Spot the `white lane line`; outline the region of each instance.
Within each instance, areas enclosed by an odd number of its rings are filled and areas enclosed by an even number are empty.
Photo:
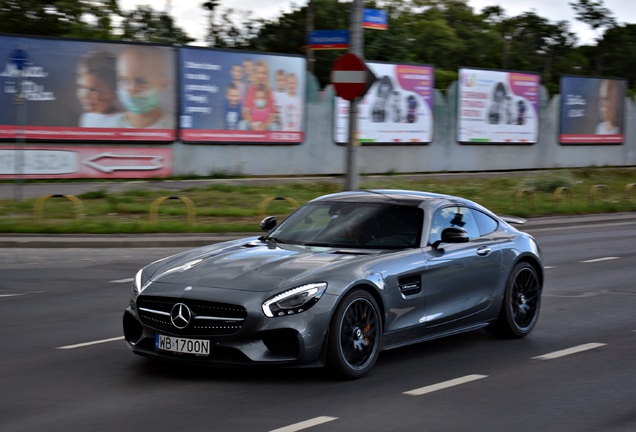
[[[621,258],[619,257],[602,257],[604,258],[593,259],[589,260],[581,261],[581,263],[593,263],[611,260],[616,260]]]
[[[122,336],[108,339],[94,341],[83,343],[58,347],[55,349],[72,349],[89,346],[116,341],[122,340],[125,338]]]
[[[127,279],[113,280],[109,281],[110,283],[114,283],[119,284],[132,282],[133,280],[133,278],[125,278]]]
[[[604,343],[589,343],[570,348],[546,354],[540,356],[534,357],[531,359],[544,360],[549,360],[554,359],[573,354],[597,348],[608,345]]]
[[[333,421],[338,419],[338,417],[321,416],[315,418],[294,424],[273,430],[269,432],[294,432],[313,427],[322,424]]]
[[[482,375],[474,374],[451,380],[428,386],[417,389],[412,390],[402,393],[404,394],[414,396],[418,396],[437,391],[456,386],[464,384],[470,382],[489,377],[486,375]]]
[[[544,269],[552,269],[556,267],[553,266],[544,266]]]
[[[43,290],[41,291],[36,291],[24,293],[6,294],[4,294],[0,295],[0,298],[5,297],[9,297],[24,296],[34,294],[39,294],[48,292],[44,290]]]

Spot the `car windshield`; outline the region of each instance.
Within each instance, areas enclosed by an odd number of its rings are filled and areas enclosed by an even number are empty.
[[[372,249],[395,249],[410,248],[419,246],[422,228],[423,212],[421,208],[401,205],[357,202],[334,202],[320,201],[307,204],[297,210],[266,237],[280,242],[310,246],[367,248]]]

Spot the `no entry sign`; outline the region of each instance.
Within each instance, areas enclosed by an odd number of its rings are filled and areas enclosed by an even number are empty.
[[[372,71],[368,68],[364,61],[354,54],[348,53],[338,58],[334,63],[331,73],[331,82],[334,86],[337,96],[350,101],[365,94],[374,82],[376,78]]]

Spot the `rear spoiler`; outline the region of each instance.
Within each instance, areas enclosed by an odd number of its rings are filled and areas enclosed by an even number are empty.
[[[499,215],[500,218],[506,222],[510,224],[522,225],[526,223],[527,221],[528,220],[520,217],[507,215]]]

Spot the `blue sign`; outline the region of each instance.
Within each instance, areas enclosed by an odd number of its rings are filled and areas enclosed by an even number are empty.
[[[10,63],[15,64],[16,69],[21,71],[28,62],[28,55],[27,51],[21,48],[16,48],[11,51],[10,56]]]
[[[345,49],[349,48],[349,32],[346,30],[318,30],[309,32],[308,43],[308,48],[316,50]]]
[[[369,9],[365,8],[363,18],[363,28],[375,29],[382,30],[388,30],[388,18],[387,11],[385,10]]]

